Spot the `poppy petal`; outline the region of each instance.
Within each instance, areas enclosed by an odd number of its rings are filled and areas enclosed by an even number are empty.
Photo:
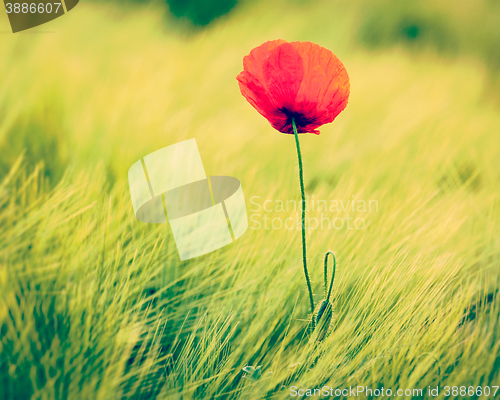
[[[346,70],[344,66],[336,56],[329,50],[311,42],[293,42],[292,44],[300,54],[304,61],[304,78],[296,99],[298,107],[314,104],[316,105],[316,118],[318,123],[323,124],[332,122],[335,118],[347,105],[349,94],[349,78]]]
[[[284,43],[272,50],[263,62],[263,69],[264,81],[273,102],[278,110],[286,109],[291,111],[294,106],[296,98],[304,76],[304,63],[298,51],[289,43]]]
[[[266,42],[252,50],[249,55],[245,56],[243,60],[244,71],[237,76],[241,93],[247,100],[260,114],[269,119],[275,110],[275,107],[272,102],[266,86],[262,68],[264,61],[271,51],[278,46],[287,42],[283,40],[275,40]]]
[[[251,50],[250,54],[244,57],[243,62],[244,71],[250,73],[255,79],[264,82],[263,67],[262,69],[264,61],[271,51],[282,44],[287,43],[285,40],[279,39],[278,40],[268,41],[257,47]]]

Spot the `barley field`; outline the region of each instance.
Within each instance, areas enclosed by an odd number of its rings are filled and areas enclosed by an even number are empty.
[[[498,2],[417,1],[407,8],[387,1],[242,1],[228,14],[199,29],[170,17],[161,3],[82,2],[68,15],[29,31],[12,34],[2,8],[0,22],[0,399],[250,399],[328,398],[313,389],[332,388],[331,398],[354,398],[352,391],[336,395],[334,389],[364,388],[357,398],[377,398],[365,390],[390,389],[397,398],[433,398],[429,391],[438,387],[440,398],[493,398],[500,381],[500,115],[499,111],[500,17]],[[320,128],[321,135],[300,135],[308,200],[308,261],[316,302],[323,298],[323,256],[328,249],[336,253],[337,268],[333,292],[333,330],[320,342],[309,331],[310,312],[303,272],[297,205],[301,205],[294,137],[277,132],[241,96],[235,76],[242,70],[242,58],[262,42],[279,38],[314,42],[335,52],[350,75],[351,93],[348,106],[333,123]],[[207,174],[235,176],[243,183],[250,228],[239,240],[213,253],[181,262],[168,224],[144,224],[134,217],[126,173],[133,163],[155,150],[195,137]]]

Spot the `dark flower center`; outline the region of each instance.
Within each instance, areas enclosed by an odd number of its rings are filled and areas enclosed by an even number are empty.
[[[278,110],[283,113],[287,116],[287,119],[286,124],[291,126],[292,124],[292,119],[294,119],[296,124],[297,128],[302,127],[304,127],[310,124],[315,122],[316,117],[308,117],[306,116],[302,113],[294,111],[291,111],[286,108],[282,108]]]

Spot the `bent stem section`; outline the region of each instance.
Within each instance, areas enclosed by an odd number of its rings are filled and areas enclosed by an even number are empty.
[[[309,276],[307,267],[306,246],[305,219],[305,205],[306,207],[303,173],[302,159],[301,154],[299,141],[297,129],[294,117],[292,119],[292,123],[295,139],[298,157],[299,169],[299,176],[301,192],[302,200],[302,208],[301,206],[302,215],[301,219],[302,223],[302,244],[303,264],[304,272],[308,289],[311,311],[312,314],[314,314],[314,303],[312,290]]]
[[[335,277],[336,267],[336,260],[334,252],[330,250],[328,250],[325,255],[324,262],[324,283],[325,301],[328,302],[330,298],[332,290]],[[333,264],[331,281],[330,286],[327,293],[327,289],[328,267],[328,259],[329,255],[331,255],[333,260]]]

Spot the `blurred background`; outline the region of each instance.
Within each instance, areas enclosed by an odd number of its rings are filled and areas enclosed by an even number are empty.
[[[138,1],[81,1],[69,14],[38,27],[12,35],[6,13],[0,9],[0,397],[8,399],[215,398],[287,398],[290,384],[312,387],[358,384],[402,388],[444,385],[497,385],[500,366],[499,286],[500,238],[500,1],[265,0],[147,0]],[[339,261],[335,290],[335,330],[329,338],[316,347],[307,341],[307,294],[304,289],[299,230],[250,228],[242,238],[218,252],[180,263],[168,226],[140,224],[134,217],[128,189],[127,171],[134,162],[157,149],[195,137],[207,174],[235,176],[242,182],[250,217],[295,218],[293,211],[256,211],[250,200],[299,200],[294,138],[276,132],[241,96],[236,79],[244,56],[261,43],[278,38],[314,42],[333,51],[346,66],[351,80],[351,95],[346,110],[318,136],[301,135],[307,194],[321,200],[377,200],[377,211],[350,213],[366,221],[364,230],[320,229],[308,232],[310,268],[317,301],[322,295],[322,256],[327,249],[335,250]],[[262,366],[262,377],[246,378],[243,366]],[[328,216],[345,218],[349,211],[341,210]]]
[[[408,73],[395,63],[407,61],[416,67],[461,65],[465,75],[462,84],[456,84],[457,91],[479,80],[477,99],[490,106],[498,105],[500,89],[500,6],[497,0],[463,2],[450,6],[450,1],[359,1],[354,3],[295,0],[269,3],[229,0],[183,0],[153,1],[140,0],[123,2],[81,2],[79,12],[14,36],[10,35],[6,13],[2,16],[3,90],[3,119],[0,141],[0,170],[4,176],[24,148],[30,163],[45,161],[45,172],[56,182],[69,162],[70,150],[85,137],[85,145],[79,149],[85,156],[71,155],[72,164],[84,165],[87,161],[104,160],[111,175],[123,174],[123,170],[138,154],[151,149],[146,140],[141,140],[141,148],[126,145],[142,130],[150,132],[148,136],[164,135],[179,129],[188,132],[196,118],[204,121],[193,129],[200,129],[224,112],[227,125],[237,110],[228,112],[215,105],[221,97],[238,99],[238,90],[232,79],[241,70],[241,58],[262,41],[284,37],[289,40],[312,40],[329,48],[348,64],[353,59],[353,68],[359,68],[357,57],[372,57],[373,61],[391,57],[386,73],[370,71],[372,78],[388,85],[397,84],[397,76],[391,76],[390,68],[397,68],[403,76]],[[371,93],[370,99],[376,103],[381,93]],[[284,13],[280,21],[274,20],[276,13]],[[363,96],[354,92],[353,101]],[[31,129],[41,134],[27,134]],[[245,110],[246,104],[236,101]],[[105,130],[106,136],[95,132]]]

